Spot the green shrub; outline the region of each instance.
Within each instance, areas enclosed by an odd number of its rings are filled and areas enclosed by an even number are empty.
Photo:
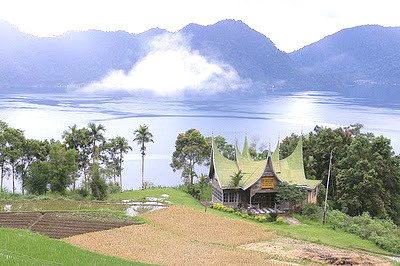
[[[259,222],[267,222],[267,217],[265,216],[261,216],[257,215],[259,216],[254,216],[254,219]]]
[[[121,192],[121,188],[119,184],[117,183],[110,182],[107,187],[107,190],[108,194],[118,193]]]
[[[309,203],[307,203],[303,205],[300,210],[300,214],[301,214],[307,217],[312,220],[318,221],[322,219],[323,213],[323,209],[319,206],[315,204]]]
[[[284,221],[283,217],[279,217],[276,219],[276,223],[283,224],[284,222]]]
[[[275,222],[277,218],[278,214],[276,213],[271,213],[270,213],[268,218],[267,216],[268,221],[273,222]]]
[[[371,241],[380,247],[388,251],[395,253],[400,253],[400,229],[390,220],[372,218],[367,212],[360,216],[351,217],[346,214],[336,210],[328,212],[327,223],[334,229],[340,229],[353,234],[357,235],[363,239],[367,239]]]

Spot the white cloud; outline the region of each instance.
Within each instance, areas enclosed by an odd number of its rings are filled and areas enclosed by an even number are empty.
[[[236,89],[246,87],[248,83],[241,79],[233,67],[223,63],[210,60],[203,56],[196,50],[191,49],[188,39],[178,33],[168,33],[158,36],[150,42],[150,51],[145,57],[135,64],[131,70],[127,73],[122,70],[115,70],[109,73],[106,77],[99,81],[93,82],[84,88],[83,91],[88,92],[111,91],[117,91],[124,90],[129,92],[144,91],[149,91],[161,96],[174,95],[190,90],[209,94],[229,89]]]

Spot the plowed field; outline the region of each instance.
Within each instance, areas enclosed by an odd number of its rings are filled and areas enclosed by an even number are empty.
[[[31,212],[27,213],[0,213],[0,227],[9,227],[14,228],[29,229],[35,232],[54,238],[62,238],[84,233],[111,229],[134,224],[132,221],[116,221],[115,219],[110,221],[105,221],[94,219],[96,217],[90,215],[71,213],[40,213]]]

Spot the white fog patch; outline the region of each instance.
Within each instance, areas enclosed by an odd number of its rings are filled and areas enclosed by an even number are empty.
[[[116,70],[112,71],[102,80],[91,83],[82,90],[86,92],[103,92],[124,90],[129,92],[142,91],[150,91],[158,95],[164,96],[177,94],[186,91],[200,91],[208,94],[218,92],[229,89],[238,89],[247,86],[249,83],[241,79],[235,69],[227,64],[210,60],[203,56],[196,50],[192,50],[188,41],[185,37],[177,33],[168,33],[157,37],[149,44],[150,48],[150,52],[142,59],[136,63],[130,71],[126,73],[122,70]]]

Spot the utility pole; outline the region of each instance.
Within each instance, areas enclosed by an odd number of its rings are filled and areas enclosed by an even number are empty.
[[[326,188],[325,199],[324,205],[323,220],[323,224],[327,223],[326,222],[327,203],[329,188],[329,187],[331,172],[332,159],[333,153],[333,148],[330,153],[329,167],[328,172],[327,184]]]

